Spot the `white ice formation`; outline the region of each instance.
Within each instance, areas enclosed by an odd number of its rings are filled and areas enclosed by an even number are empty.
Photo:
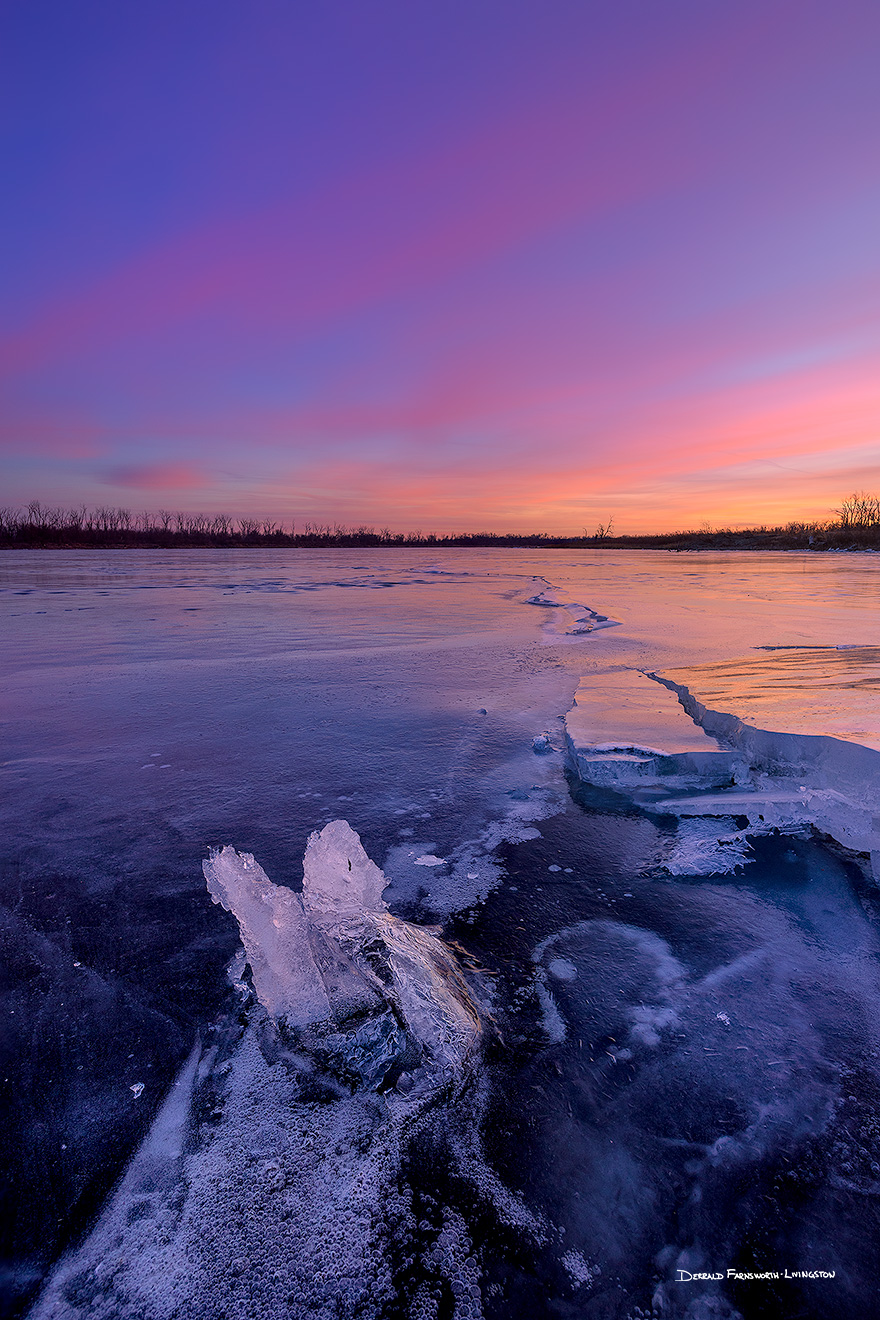
[[[386,878],[365,852],[357,834],[345,820],[337,820],[310,836],[305,855],[302,895],[271,882],[253,858],[228,846],[213,852],[202,865],[211,897],[236,916],[258,999],[282,1032],[295,1035],[297,1045],[321,1059],[330,1072],[357,1086],[374,1087],[396,1083],[398,1090],[418,1094],[461,1078],[478,1051],[481,1037],[480,1015],[451,951],[430,932],[391,916],[381,897]]]
[[[481,1320],[479,1269],[464,1220],[452,1205],[440,1208],[439,1233],[426,1233],[404,1170],[408,1151],[421,1132],[462,1131],[467,1154],[460,1161],[450,1135],[450,1159],[487,1201],[497,1199],[495,1183],[476,1146],[485,1088],[459,1085],[477,1068],[481,1018],[450,950],[429,932],[392,917],[382,901],[385,879],[345,820],[336,820],[308,839],[302,894],[272,883],[252,857],[225,846],[203,863],[209,891],[239,922],[243,946],[229,972],[247,1010],[220,1020],[196,1046],[90,1235],[59,1262],[31,1313],[31,1320],[234,1320],[379,1320],[400,1306],[399,1257],[426,1251],[428,1276],[457,1301],[453,1320]],[[514,1197],[498,1203],[506,1222],[517,1222]],[[247,960],[258,1004],[242,978]]]

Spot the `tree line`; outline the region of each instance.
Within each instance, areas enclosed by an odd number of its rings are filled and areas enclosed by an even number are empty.
[[[111,506],[63,508],[32,502],[24,509],[0,508],[0,547],[210,548],[243,547],[353,548],[358,547],[444,547],[619,548],[650,548],[680,550],[719,549],[880,549],[880,496],[859,491],[845,498],[828,521],[792,521],[777,527],[763,525],[751,528],[713,528],[704,522],[699,529],[652,535],[614,535],[612,518],[579,536],[561,537],[542,532],[526,533],[481,531],[445,534],[417,530],[404,533],[362,525],[304,523],[301,527],[275,520],[166,511],[135,513],[126,508]]]
[[[133,513],[130,509],[110,506],[65,508],[48,506],[34,500],[25,509],[0,508],[0,545],[73,547],[77,546],[142,547],[335,547],[465,545],[542,545],[556,541],[543,532],[525,535],[487,531],[440,535],[417,530],[403,533],[365,525],[351,526],[307,522],[298,527],[278,520],[166,511]]]

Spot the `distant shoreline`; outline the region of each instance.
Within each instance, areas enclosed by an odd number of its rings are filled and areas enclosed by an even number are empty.
[[[880,537],[858,538],[847,536],[809,544],[774,536],[746,535],[727,537],[682,534],[668,537],[627,537],[613,538],[461,537],[418,540],[372,540],[349,538],[320,540],[303,537],[201,538],[172,537],[157,539],[149,536],[82,540],[20,538],[0,540],[0,550],[88,550],[281,549],[411,549],[415,550],[476,549],[641,550],[665,550],[671,553],[726,551],[835,553],[880,552]]]
[[[276,521],[171,512],[134,514],[125,508],[50,508],[33,501],[25,510],[0,509],[0,549],[213,549],[226,548],[297,549],[388,548],[441,549],[451,548],[590,549],[643,549],[676,551],[736,550],[841,551],[880,551],[880,497],[854,495],[844,502],[837,519],[824,522],[793,521],[778,527],[719,528],[636,535],[613,535],[611,524],[598,526],[594,535],[554,536],[544,532],[523,533],[480,531],[439,535],[418,530],[405,533],[371,527],[304,523],[301,527]]]

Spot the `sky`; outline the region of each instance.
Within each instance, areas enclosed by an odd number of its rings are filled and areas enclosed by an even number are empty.
[[[611,518],[618,533],[826,518],[852,490],[880,490],[880,12],[876,0],[156,0],[4,0],[0,19],[0,504],[100,505],[207,512],[294,522],[430,531],[592,532]]]

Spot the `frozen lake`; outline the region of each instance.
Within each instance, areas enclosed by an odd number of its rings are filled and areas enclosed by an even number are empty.
[[[331,1286],[345,1251],[321,1261],[332,1282],[308,1293],[281,1273],[307,1269],[317,1246],[305,1233],[289,1245],[278,1278],[258,1265],[267,1224],[292,1217],[272,1201],[253,1211],[264,1235],[242,1246],[240,1224],[196,1261],[192,1241],[175,1228],[180,1282],[157,1288],[148,1316],[216,1315],[197,1288],[231,1276],[227,1315],[409,1315],[403,1299],[418,1296],[425,1317],[676,1316],[862,1316],[880,1308],[878,1287],[880,918],[875,890],[854,861],[798,829],[738,842],[739,869],[681,868],[680,819],[616,797],[571,796],[563,771],[563,720],[580,681],[626,669],[671,672],[801,649],[880,646],[880,561],[872,555],[702,554],[489,550],[193,551],[10,552],[0,558],[4,645],[3,754],[4,1105],[8,1115],[5,1314],[23,1313],[56,1256],[89,1228],[198,1040],[231,1013],[226,968],[240,944],[235,919],[211,903],[200,868],[210,846],[253,853],[273,882],[299,887],[308,834],[344,817],[390,880],[384,896],[395,915],[436,924],[481,968],[498,1028],[473,1100],[437,1112],[384,1172],[397,1206],[382,1233],[364,1239],[364,1270],[391,1281],[354,1301]],[[125,1275],[126,1233],[106,1217],[74,1266],[40,1302],[40,1316],[138,1315],[140,1283]],[[844,682],[798,713],[802,732],[877,736],[877,690]],[[835,1271],[834,1280],[676,1283],[677,1274],[730,1269]],[[752,666],[724,671],[724,696],[768,703]],[[111,1230],[123,1259],[112,1287],[93,1273]]]

